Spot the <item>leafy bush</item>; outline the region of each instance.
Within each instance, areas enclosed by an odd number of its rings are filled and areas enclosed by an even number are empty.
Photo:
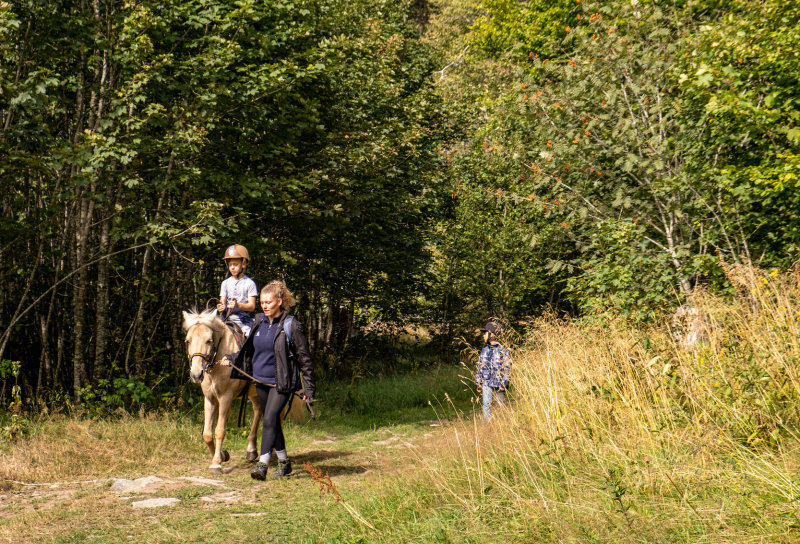
[[[21,365],[20,361],[1,360],[0,363],[0,380],[2,380],[2,391],[5,392],[7,382],[12,377],[14,382],[10,391],[12,400],[8,406],[8,422],[0,426],[0,438],[10,440],[14,440],[20,436],[28,432],[29,424],[28,420],[22,415],[22,404],[21,389],[17,382],[19,375]],[[0,393],[0,399],[5,397]]]
[[[109,413],[119,409],[134,411],[144,408],[157,408],[174,397],[174,393],[168,391],[161,393],[156,391],[157,386],[164,381],[165,376],[159,375],[150,383],[144,378],[120,376],[110,379],[99,379],[96,385],[87,385],[80,390],[81,406],[88,411],[90,415],[99,415]]]

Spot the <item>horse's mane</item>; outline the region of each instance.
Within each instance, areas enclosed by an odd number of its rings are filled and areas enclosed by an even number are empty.
[[[216,333],[223,331],[226,325],[218,317],[216,309],[212,308],[199,313],[196,309],[183,312],[184,321],[183,322],[183,329],[187,330],[194,325],[201,324],[208,326]]]

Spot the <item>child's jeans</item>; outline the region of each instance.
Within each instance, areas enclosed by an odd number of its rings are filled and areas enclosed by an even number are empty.
[[[497,388],[487,387],[489,386],[482,386],[482,393],[483,399],[482,406],[484,419],[489,420],[491,417],[491,408],[493,392],[498,405],[505,405],[506,394],[505,390],[501,390]]]

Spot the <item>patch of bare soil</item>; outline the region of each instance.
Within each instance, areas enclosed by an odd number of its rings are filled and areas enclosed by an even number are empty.
[[[12,517],[18,514],[31,511],[35,509],[44,510],[51,508],[72,498],[81,489],[82,485],[74,485],[56,483],[21,487],[13,487],[0,494],[0,518]]]

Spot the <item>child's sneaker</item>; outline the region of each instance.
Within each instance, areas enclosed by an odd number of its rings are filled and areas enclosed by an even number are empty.
[[[278,477],[284,477],[288,475],[292,472],[292,467],[291,463],[288,459],[284,461],[279,461],[277,470],[273,472],[273,476]]]

